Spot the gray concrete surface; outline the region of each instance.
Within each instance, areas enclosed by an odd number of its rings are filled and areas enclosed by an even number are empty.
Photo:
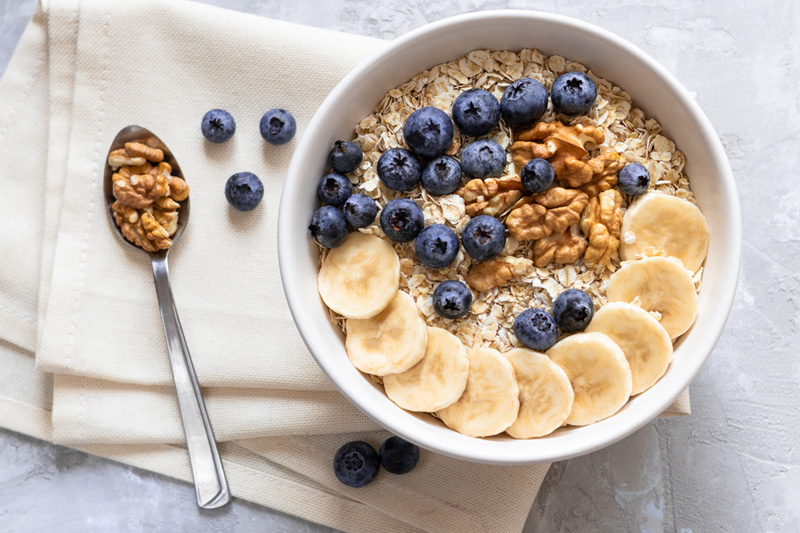
[[[800,4],[792,1],[684,0],[541,0],[333,0],[313,2],[206,0],[210,3],[255,14],[389,39],[430,21],[463,12],[504,7],[553,11],[599,24],[640,46],[672,71],[696,96],[723,140],[735,172],[743,207],[745,235],[743,263],[737,297],[726,329],[708,364],[691,387],[693,415],[687,418],[655,422],[620,443],[593,454],[554,465],[540,491],[525,528],[525,533],[587,531],[800,532],[800,359],[797,347],[800,343],[800,130]],[[187,484],[0,430],[0,531],[141,531],[327,531],[319,526],[238,500],[222,513],[200,513],[193,504],[194,493]],[[0,72],[4,68],[34,8],[35,0],[0,0]]]

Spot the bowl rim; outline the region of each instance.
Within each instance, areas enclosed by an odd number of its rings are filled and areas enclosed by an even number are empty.
[[[701,135],[707,139],[711,148],[710,158],[720,171],[721,191],[729,216],[727,235],[731,244],[721,252],[730,278],[722,288],[720,299],[715,301],[715,313],[704,330],[702,339],[696,349],[700,353],[685,365],[681,387],[675,385],[647,410],[649,414],[634,422],[613,424],[605,437],[560,450],[556,453],[543,454],[534,447],[527,453],[499,453],[487,446],[465,446],[458,449],[444,445],[435,437],[434,431],[409,434],[404,425],[386,416],[379,406],[357,401],[354,394],[339,383],[340,375],[332,359],[316,355],[327,350],[323,342],[314,337],[311,323],[306,324],[295,281],[295,270],[290,263],[291,232],[294,225],[288,205],[294,201],[296,188],[284,186],[281,195],[278,218],[278,255],[282,284],[289,308],[301,336],[316,362],[336,387],[352,404],[382,427],[424,448],[455,458],[481,463],[506,465],[544,463],[580,456],[608,446],[630,435],[654,419],[673,403],[696,377],[704,365],[721,335],[733,304],[741,265],[742,231],[741,212],[738,194],[730,165],[719,137],[699,105],[681,83],[664,67],[644,51],[616,34],[590,23],[574,18],[547,12],[523,10],[489,10],[457,15],[421,26],[395,39],[387,46],[363,60],[341,80],[320,105],[306,129],[311,132],[323,126],[323,118],[344,94],[348,86],[390,55],[422,37],[445,28],[471,24],[476,21],[512,19],[517,23],[522,19],[559,25],[585,33],[623,49],[650,68],[690,112]],[[304,135],[296,147],[288,169],[286,183],[301,169],[303,155],[311,141],[309,135]]]

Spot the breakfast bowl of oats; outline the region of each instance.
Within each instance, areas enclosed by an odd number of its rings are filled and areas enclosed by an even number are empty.
[[[280,267],[286,297],[300,333],[320,367],[353,404],[390,431],[425,448],[466,460],[499,464],[549,462],[588,453],[622,439],[660,414],[685,390],[707,360],[725,324],[737,282],[741,243],[741,223],[735,185],[721,143],[700,108],[678,81],[642,51],[613,34],[577,20],[539,12],[501,11],[469,14],[437,22],[404,35],[350,73],[329,95],[307,128],[290,165],[280,204],[278,239]]]

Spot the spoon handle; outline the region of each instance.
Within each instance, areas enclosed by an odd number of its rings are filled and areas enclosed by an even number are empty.
[[[170,361],[191,465],[198,503],[201,508],[210,509],[221,507],[230,501],[230,493],[210,422],[207,414],[173,298],[169,278],[167,254],[163,252],[152,256],[152,266],[159,308],[163,324]]]

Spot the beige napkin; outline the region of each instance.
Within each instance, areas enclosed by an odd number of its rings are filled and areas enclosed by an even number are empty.
[[[221,449],[233,494],[332,527],[353,531],[451,531],[520,531],[548,465],[500,468],[461,462],[426,452],[419,468],[405,477],[382,475],[366,490],[347,489],[332,477],[329,458],[340,444],[358,436],[378,445],[387,435],[373,424],[340,398],[313,363],[290,320],[278,279],[274,240],[279,190],[292,145],[277,148],[266,145],[257,134],[258,118],[268,107],[285,106],[297,116],[300,132],[323,97],[347,70],[383,42],[283,23],[184,2],[126,2],[61,0],[46,2],[27,30],[0,84],[0,169],[0,181],[8,206],[0,220],[0,426],[50,440],[55,437],[85,451],[190,481],[185,452],[179,445],[181,434],[146,256],[127,249],[113,238],[100,203],[99,190],[104,152],[118,129],[134,121],[151,128],[166,140],[179,159],[194,191],[192,224],[171,255],[174,292],[202,383],[216,387],[204,389],[216,431],[225,438],[283,435],[222,444]],[[268,192],[258,211],[242,215],[228,210],[221,196],[226,176],[241,170],[251,170],[263,179]],[[214,106],[228,108],[237,119],[238,133],[227,145],[209,146],[199,134],[199,116]],[[39,368],[73,374],[53,377],[34,369],[34,348]],[[688,399],[674,408],[688,413]]]

